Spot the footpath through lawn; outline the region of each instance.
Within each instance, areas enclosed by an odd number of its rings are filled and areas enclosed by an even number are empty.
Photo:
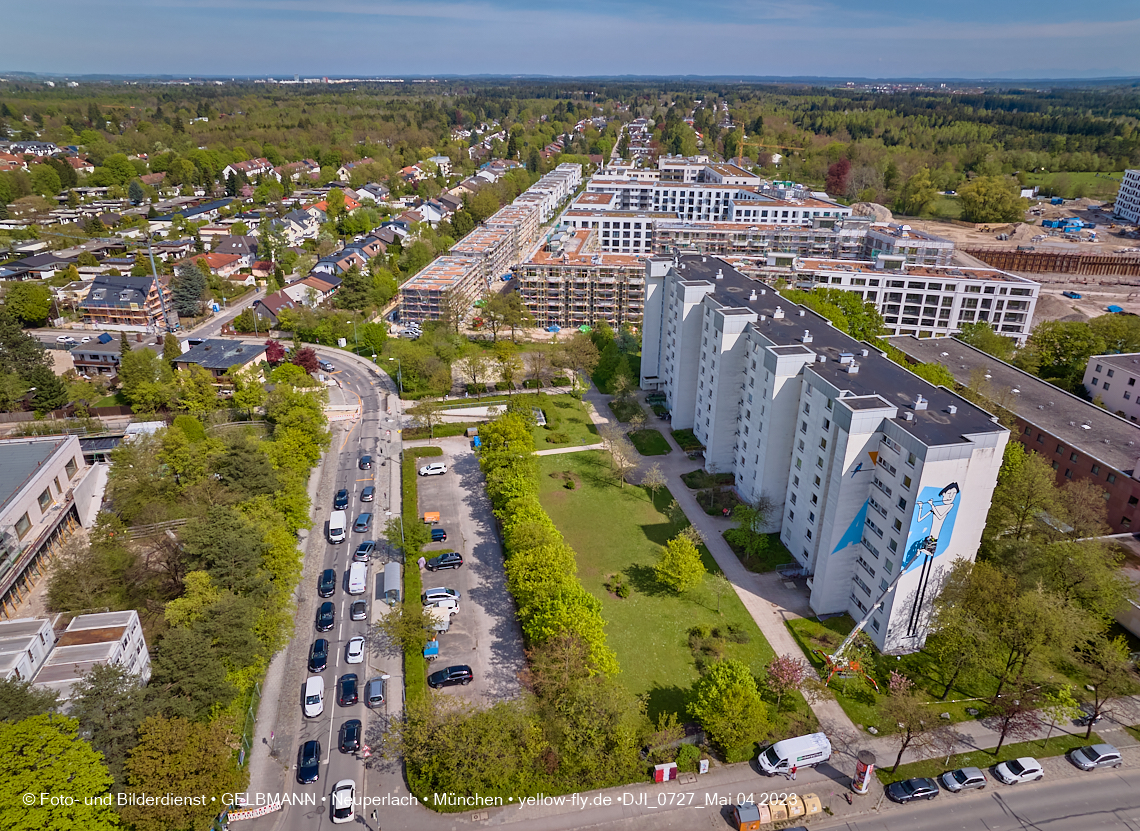
[[[725,590],[718,601],[711,576],[720,571],[707,552],[702,551],[709,574],[701,586],[679,595],[658,585],[654,572],[658,548],[689,523],[675,524],[667,514],[673,498],[667,489],[660,489],[654,498],[642,487],[628,484],[621,489],[610,473],[608,455],[598,451],[539,457],[541,502],[578,557],[579,576],[584,587],[601,600],[609,644],[619,659],[622,681],[635,693],[648,695],[650,719],[663,712],[674,712],[685,722],[685,694],[699,675],[696,658],[689,646],[690,630],[701,625],[727,633],[732,626],[744,643],[736,642],[730,637],[716,644],[724,657],[741,659],[761,678],[774,653],[733,590]],[[793,722],[813,723],[805,703],[798,695],[786,696],[775,732],[779,736]],[[631,591],[625,600],[608,590],[604,584],[620,571]],[[564,474],[569,474],[576,487],[568,490]]]

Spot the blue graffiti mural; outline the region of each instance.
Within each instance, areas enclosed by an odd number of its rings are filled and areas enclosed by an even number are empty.
[[[923,554],[935,557],[947,550],[952,537],[960,496],[960,488],[957,482],[953,482],[940,489],[934,486],[924,487],[920,493],[909,531],[903,561],[903,570],[907,571],[921,564],[922,558],[918,555]]]
[[[832,554],[836,553],[850,545],[859,544],[863,535],[863,528],[866,521],[869,503],[865,501],[833,551]]]

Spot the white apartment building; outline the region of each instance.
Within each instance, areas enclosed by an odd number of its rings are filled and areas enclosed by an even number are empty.
[[[803,290],[819,286],[853,292],[874,305],[882,316],[888,333],[894,335],[914,335],[919,338],[948,336],[958,332],[963,324],[986,321],[999,333],[1023,345],[1031,332],[1040,283],[995,268],[947,267],[913,265],[901,255],[880,254],[873,261],[806,258],[769,254],[763,265],[747,258],[729,258],[735,267],[748,274],[769,280],[782,277]]]
[[[73,685],[96,664],[122,665],[126,671],[138,677],[143,685],[149,680],[151,672],[149,653],[138,614],[135,610],[80,615],[75,617],[60,636],[33,680],[33,685],[56,691],[61,702],[65,703],[71,698]]]
[[[819,614],[848,612],[858,621],[871,612],[867,633],[883,652],[902,653],[920,649],[927,634],[932,602],[949,567],[958,559],[974,560],[1009,433],[994,417],[947,389],[933,386],[831,326],[827,320],[782,298],[779,293],[714,257],[688,256],[647,260],[641,385],[664,390],[674,429],[690,428],[705,447],[705,470],[734,473],[740,497],[750,501],[766,498],[776,506],[771,525],[809,577],[810,605]]]
[[[1114,215],[1118,218],[1128,223],[1140,225],[1140,170],[1126,170],[1122,179],[1121,185],[1115,200]]]
[[[1094,355],[1089,358],[1083,378],[1083,385],[1094,400],[1098,399],[1108,411],[1136,423],[1140,417],[1140,353]]]

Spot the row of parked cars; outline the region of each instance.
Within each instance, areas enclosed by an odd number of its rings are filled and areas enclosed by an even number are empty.
[[[886,787],[886,794],[891,800],[901,804],[913,801],[934,799],[938,795],[939,787],[951,792],[985,788],[988,783],[987,775],[977,767],[967,767],[943,773],[937,780],[926,777],[914,778],[892,783]],[[1070,762],[1082,770],[1088,771],[1103,767],[1120,767],[1123,761],[1120,751],[1111,745],[1102,743],[1080,747],[1072,750],[1066,755]],[[1039,761],[1031,757],[1023,757],[999,763],[992,768],[993,776],[1004,784],[1011,785],[1024,782],[1041,780],[1045,774]]]

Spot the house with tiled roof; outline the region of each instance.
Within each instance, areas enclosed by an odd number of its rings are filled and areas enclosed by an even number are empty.
[[[186,369],[193,365],[197,365],[209,371],[215,378],[222,379],[231,368],[241,369],[265,363],[266,344],[251,344],[227,339],[213,338],[200,343],[176,358],[174,365],[176,369]]]
[[[352,171],[356,168],[375,163],[371,157],[367,157],[357,161],[344,164],[336,171],[338,179],[345,182],[349,181]]]
[[[350,212],[360,207],[361,203],[346,194],[344,195],[345,212]],[[327,200],[322,200],[307,207],[317,209],[327,216],[328,207]]]
[[[292,181],[300,181],[304,179],[315,180],[319,178],[320,166],[316,161],[309,159],[304,159],[297,162],[293,162],[275,167],[274,172],[279,181],[287,178]]]
[[[266,296],[255,301],[252,307],[253,313],[262,319],[267,321],[273,326],[277,326],[279,322],[279,316],[283,310],[298,308],[298,303],[282,290]]]
[[[270,176],[280,179],[275,171],[273,165],[264,157],[249,160],[228,165],[220,172],[223,179],[228,179],[231,174],[236,175],[239,179],[243,176],[251,180],[258,176]]]
[[[192,259],[198,265],[223,277],[227,277],[237,273],[243,266],[243,258],[232,254],[213,253],[195,255]]]
[[[155,280],[152,275],[140,276],[102,274],[95,277],[87,296],[79,305],[85,323],[103,325],[153,326],[164,328],[163,309],[167,309],[169,321],[173,322],[173,299],[168,283]]]
[[[255,236],[231,235],[218,238],[213,249],[214,253],[236,255],[242,259],[241,267],[250,267],[256,258],[258,247],[258,241]]]
[[[139,178],[142,184],[154,187],[162,185],[166,177],[166,173],[164,172],[145,174]]]

